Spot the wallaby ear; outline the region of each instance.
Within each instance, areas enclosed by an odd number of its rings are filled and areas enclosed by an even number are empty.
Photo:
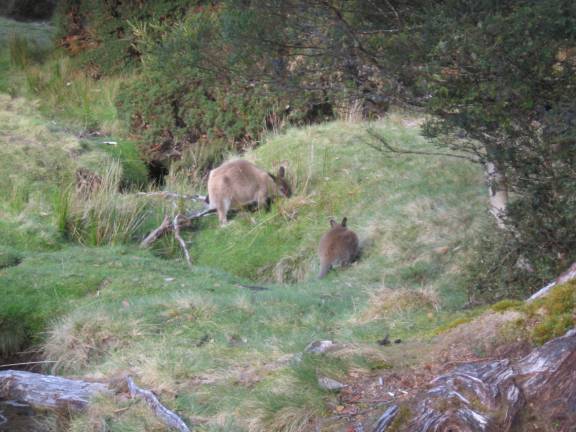
[[[347,217],[344,217],[341,223],[342,226],[345,227],[346,227],[347,221]]]
[[[334,219],[330,219],[330,226],[333,227],[337,224],[335,220]]]
[[[285,174],[285,168],[282,166],[280,166],[278,173],[278,177],[280,178],[284,178]]]

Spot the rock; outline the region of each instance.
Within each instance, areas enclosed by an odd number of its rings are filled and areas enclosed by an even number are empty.
[[[305,349],[304,352],[309,353],[316,354],[320,354],[325,353],[328,349],[334,345],[335,345],[333,341],[329,340],[318,340],[320,341],[315,341],[310,343]]]
[[[330,378],[326,377],[319,377],[318,380],[318,384],[321,388],[325,390],[337,392],[343,389],[344,388],[348,386],[344,384]]]

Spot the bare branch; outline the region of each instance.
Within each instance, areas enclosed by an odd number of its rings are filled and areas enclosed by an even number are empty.
[[[142,196],[157,196],[163,198],[172,199],[176,200],[177,199],[188,200],[200,202],[201,201],[205,201],[206,196],[199,195],[195,194],[193,195],[179,194],[174,192],[164,191],[157,191],[153,192],[138,192],[137,195]]]
[[[410,154],[430,156],[449,157],[467,160],[467,161],[475,163],[480,163],[480,160],[468,156],[451,153],[437,152],[432,152],[411,150],[399,149],[394,147],[389,144],[385,138],[379,135],[372,130],[368,130],[368,134],[375,139],[381,144],[377,145],[370,142],[366,142],[366,144],[375,149],[383,153],[390,152],[388,153],[406,154]]]
[[[189,213],[185,215],[178,213],[173,222],[169,216],[165,216],[160,226],[154,230],[140,243],[140,247],[145,248],[150,246],[150,245],[161,237],[170,232],[175,231],[176,226],[178,230],[178,235],[176,238],[182,246],[181,238],[177,239],[180,235],[179,230],[182,228],[191,226],[192,220],[198,219],[207,215],[215,213],[215,209],[206,208],[196,212]]]
[[[164,422],[164,424],[181,432],[190,432],[189,428],[180,417],[160,403],[156,396],[149,390],[143,389],[136,385],[131,377],[127,375],[126,380],[131,398],[137,397],[143,399],[149,407],[153,410],[154,414]]]
[[[180,234],[180,225],[178,221],[178,218],[182,215],[178,214],[177,214],[174,219],[173,223],[174,235],[176,239],[179,243],[184,252],[185,257],[189,267],[192,267],[191,260],[190,256],[185,243]],[[190,221],[187,218],[188,222]]]

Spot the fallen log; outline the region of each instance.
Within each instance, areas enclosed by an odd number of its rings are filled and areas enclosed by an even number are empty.
[[[112,393],[106,384],[67,379],[60,377],[16,370],[0,371],[0,398],[23,401],[37,409],[58,410],[64,410],[68,412],[75,412],[83,410],[88,405],[90,398],[97,394],[108,394]]]
[[[503,359],[463,364],[448,373],[434,379],[429,385],[429,389],[403,405],[410,414],[404,424],[395,424],[395,418],[401,410],[397,405],[390,406],[373,427],[373,432],[386,432],[393,424],[395,431],[475,432],[523,430],[526,411],[530,413],[530,425],[543,425],[538,430],[546,431],[549,424],[554,426],[554,431],[573,432],[576,418],[576,328],[563,336],[549,342],[517,361]]]
[[[107,384],[75,380],[54,376],[16,370],[0,371],[0,399],[17,400],[26,403],[35,409],[48,410],[55,410],[67,412],[78,412],[87,408],[91,398],[99,394],[106,395],[112,395],[117,392],[126,392],[126,387],[131,398],[140,398],[144,400],[154,413],[164,424],[181,432],[191,432],[181,418],[161,404],[154,394],[149,390],[143,389],[136,385],[131,377],[125,377],[125,387],[123,391]]]

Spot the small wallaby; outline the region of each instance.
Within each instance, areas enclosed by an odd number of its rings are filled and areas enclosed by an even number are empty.
[[[339,225],[334,219],[330,220],[331,229],[322,236],[319,246],[320,269],[319,278],[323,278],[333,265],[347,265],[354,261],[359,256],[359,243],[357,235],[346,227],[347,219],[345,216]]]
[[[285,178],[285,168],[281,166],[276,176],[263,170],[250,162],[243,160],[234,160],[225,163],[210,172],[208,180],[208,195],[207,200],[209,208],[217,211],[221,225],[225,225],[227,221],[227,214],[230,209],[236,209],[256,203],[258,208],[269,207],[271,199],[279,195],[290,197],[291,189]]]

